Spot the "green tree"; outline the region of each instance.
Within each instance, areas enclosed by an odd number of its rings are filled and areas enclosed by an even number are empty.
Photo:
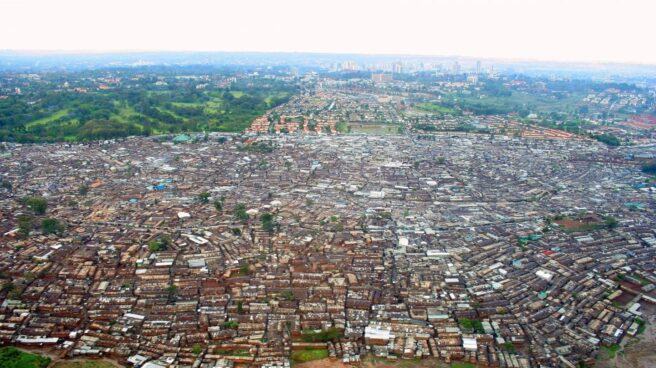
[[[282,299],[291,301],[295,299],[295,296],[292,291],[288,290],[284,290],[278,294],[278,298],[279,297]]]
[[[647,161],[641,165],[641,169],[644,173],[651,174],[656,174],[656,160],[651,160]]]
[[[151,239],[148,244],[148,247],[149,251],[154,252],[162,251],[168,249],[168,248],[172,243],[171,237],[168,235],[164,235],[159,239]]]
[[[600,135],[592,135],[592,139],[593,138],[609,146],[615,147],[620,145],[621,143],[619,139],[615,136],[611,134],[602,134]]]
[[[19,233],[21,237],[27,237],[32,229],[33,227],[33,220],[32,216],[25,214],[20,214],[17,219],[19,228],[18,233]]]
[[[177,286],[174,284],[170,284],[167,288],[168,299],[169,301],[173,301],[177,298],[178,290]]]
[[[205,204],[209,203],[210,194],[208,192],[204,191],[199,194],[198,194],[197,198],[201,203]]]
[[[516,354],[516,348],[513,342],[512,341],[508,341],[504,343],[503,347],[508,353],[512,354]]]
[[[275,229],[276,225],[274,221],[274,217],[271,213],[265,212],[260,217],[261,222],[264,230],[271,233]]]
[[[172,244],[172,240],[170,236],[171,235],[165,234],[160,238],[160,244],[166,249]]]
[[[200,355],[200,354],[202,351],[202,347],[198,344],[194,344],[191,349],[193,354],[196,355]]]
[[[78,188],[78,192],[79,194],[84,196],[88,194],[89,190],[89,186],[85,184],[83,184]]]
[[[149,251],[152,252],[157,252],[163,249],[159,241],[158,241],[154,239],[150,241],[149,240],[148,247]]]
[[[618,220],[611,216],[607,216],[603,219],[605,220],[605,224],[608,228],[612,229],[617,227],[618,225]]]
[[[8,293],[14,290],[15,289],[15,285],[11,282],[6,282],[8,283],[3,284],[2,288],[2,292]]]
[[[233,209],[234,216],[240,221],[245,222],[249,220],[249,216],[247,212],[246,211],[246,206],[242,203],[237,203]]]
[[[226,329],[237,329],[239,325],[239,324],[237,321],[231,320],[223,323],[223,327]]]
[[[0,180],[0,186],[8,191],[12,192],[13,186],[11,182],[3,180]]]
[[[63,233],[65,229],[63,225],[59,223],[58,219],[46,218],[44,220],[43,218],[41,225],[42,229],[45,234],[59,234]]]
[[[42,197],[27,197],[23,199],[23,203],[33,210],[33,212],[38,215],[41,215],[45,213],[47,209],[48,203],[46,199]]]
[[[464,318],[459,318],[459,324],[465,329],[480,333],[484,333],[484,331],[482,323],[478,320],[473,320],[466,318],[462,317]]]

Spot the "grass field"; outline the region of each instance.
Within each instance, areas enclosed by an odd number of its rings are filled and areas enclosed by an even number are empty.
[[[291,359],[296,363],[301,363],[316,360],[327,358],[329,354],[327,349],[309,349],[307,350],[303,350],[293,351],[291,355]]]
[[[450,368],[475,368],[476,366],[474,364],[465,362],[453,362],[455,363],[451,363]]]
[[[171,104],[175,106],[186,107],[200,107],[205,105],[204,103],[194,102],[171,102]]]
[[[608,346],[603,346],[601,347],[602,351],[608,355],[609,359],[614,359],[616,355],[621,349],[621,347],[619,345],[615,344],[614,345]]]
[[[439,105],[440,104],[430,103],[424,103],[422,104],[418,104],[417,107],[418,109],[426,111],[439,113],[446,114],[455,114],[456,112],[454,109]]]
[[[398,131],[400,125],[396,124],[369,124],[349,123],[347,126],[347,132],[350,127],[350,133],[363,133],[376,135],[395,134],[399,134]]]
[[[562,99],[555,99],[542,96],[532,95],[525,92],[512,92],[511,96],[487,96],[482,98],[471,96],[451,96],[451,99],[456,98],[460,101],[466,103],[480,104],[487,106],[498,108],[506,108],[523,107],[528,109],[532,112],[541,112],[545,113],[554,112],[572,112],[578,109],[581,103],[582,95],[574,94]]]
[[[28,128],[49,123],[56,120],[64,117],[68,115],[69,111],[68,109],[63,109],[58,111],[57,111],[50,115],[40,119],[30,122],[25,125]]]
[[[111,119],[126,123],[129,121],[130,116],[142,116],[130,107],[120,107],[119,109],[119,113],[117,114],[112,114]]]
[[[209,101],[204,103],[196,102],[172,102],[172,106],[187,107],[192,107],[196,108],[200,107],[204,108],[204,113],[216,114],[225,112],[221,108],[221,98],[213,95],[210,95],[212,99]]]
[[[21,351],[12,346],[0,348],[0,367],[5,368],[46,368],[50,362],[50,358]]]

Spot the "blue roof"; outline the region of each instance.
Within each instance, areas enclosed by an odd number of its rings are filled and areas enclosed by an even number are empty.
[[[175,142],[183,142],[190,141],[192,138],[190,136],[186,135],[178,135],[172,140]]]

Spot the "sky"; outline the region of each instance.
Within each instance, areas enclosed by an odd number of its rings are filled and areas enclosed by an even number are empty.
[[[130,51],[250,51],[428,55],[554,61],[618,62],[656,64],[654,17],[656,10],[656,0],[301,0],[0,0],[0,50],[92,51],[97,52]]]

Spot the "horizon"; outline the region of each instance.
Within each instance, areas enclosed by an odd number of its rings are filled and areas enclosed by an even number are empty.
[[[214,50],[132,50],[96,50],[36,49],[0,49],[0,54],[12,54],[30,56],[88,56],[103,55],[107,56],[116,55],[130,55],[135,56],[151,54],[262,54],[303,55],[346,56],[379,57],[418,58],[477,60],[491,62],[510,63],[534,63],[580,65],[609,65],[642,66],[656,66],[656,62],[589,61],[519,58],[503,57],[469,56],[450,54],[411,54],[389,53],[368,53],[305,51],[264,51],[252,50],[236,51]]]
[[[201,0],[179,1],[144,1],[133,4],[126,0],[94,2],[92,6],[80,0],[63,0],[54,4],[44,0],[10,0],[0,4],[0,11],[9,15],[0,27],[0,33],[17,35],[0,41],[0,50],[19,52],[84,53],[97,54],[153,52],[234,52],[347,54],[477,58],[537,62],[656,65],[656,52],[644,43],[644,35],[650,34],[650,14],[656,13],[656,4],[643,0],[629,0],[628,6],[612,0],[600,1],[585,0],[570,4],[562,0],[547,2],[537,0],[492,2],[484,0],[467,0],[459,2],[412,0],[403,6],[388,2],[363,1],[352,4],[344,0],[309,4],[295,0],[272,2],[252,0],[234,4],[216,4]]]

